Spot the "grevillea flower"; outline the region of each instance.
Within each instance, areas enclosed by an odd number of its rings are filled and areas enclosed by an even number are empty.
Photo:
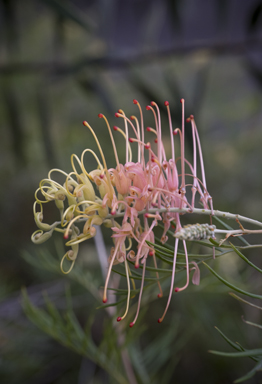
[[[51,237],[54,231],[62,232],[67,241],[66,246],[72,247],[61,259],[61,270],[65,273],[69,273],[75,263],[80,243],[96,235],[96,226],[104,225],[111,228],[114,245],[108,259],[109,265],[103,293],[103,302],[107,303],[107,290],[113,266],[124,263],[127,286],[127,300],[125,313],[116,320],[123,320],[128,314],[131,293],[130,280],[134,283],[130,267],[142,268],[141,282],[136,313],[130,327],[134,325],[138,317],[141,303],[148,259],[152,259],[159,290],[158,296],[162,297],[163,293],[161,288],[154,245],[154,229],[162,221],[163,231],[161,239],[162,244],[167,241],[171,226],[175,228],[173,234],[175,238],[173,263],[170,288],[166,307],[162,316],[158,321],[162,322],[169,306],[173,292],[181,292],[188,287],[190,271],[194,271],[192,282],[199,285],[200,273],[197,262],[189,262],[186,241],[190,240],[214,237],[215,226],[206,224],[198,224],[182,227],[180,217],[183,212],[192,213],[195,207],[197,196],[203,207],[213,212],[212,199],[207,189],[202,151],[196,124],[192,115],[186,121],[191,123],[193,142],[193,161],[192,165],[185,157],[185,133],[184,102],[182,98],[182,126],[173,130],[169,104],[165,102],[169,124],[170,146],[171,158],[167,159],[167,153],[163,143],[160,111],[156,103],[152,102],[145,108],[154,116],[155,128],[149,127],[145,130],[152,134],[155,144],[145,141],[145,133],[143,113],[140,104],[135,100],[139,113],[139,119],[132,115],[129,119],[121,109],[115,114],[124,128],[113,126],[115,131],[121,133],[125,142],[125,158],[120,162],[112,131],[107,119],[102,113],[97,116],[104,120],[111,140],[117,166],[108,168],[104,154],[98,139],[92,127],[85,121],[83,123],[94,137],[98,147],[99,157],[92,149],[86,149],[80,157],[71,155],[72,172],[68,173],[58,169],[51,170],[46,179],[42,180],[35,194],[36,199],[33,210],[36,223],[39,229],[32,235],[32,242],[40,243]],[[177,254],[180,240],[182,242],[185,258],[186,280],[184,286],[174,288]],[[54,201],[60,213],[59,220],[51,225],[43,223],[43,204]],[[85,159],[86,155],[92,155],[97,163],[97,168],[88,172],[85,167]],[[52,178],[55,172],[64,175],[64,183],[60,184]],[[64,272],[63,263],[65,258],[72,262],[70,269]],[[137,145],[137,159],[133,159],[132,145]],[[200,178],[197,169],[198,160],[200,165]],[[83,222],[81,233],[78,224]],[[176,157],[175,149],[179,151],[179,157]]]

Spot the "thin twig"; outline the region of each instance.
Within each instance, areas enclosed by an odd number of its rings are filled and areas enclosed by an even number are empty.
[[[118,57],[109,57],[105,56],[98,58],[90,58],[83,57],[79,60],[75,62],[69,63],[53,62],[17,62],[7,63],[0,65],[0,76],[2,76],[17,74],[25,75],[29,73],[41,73],[45,72],[54,75],[72,75],[72,73],[76,73],[84,67],[95,67],[96,70],[123,68],[128,68],[133,64],[141,64],[151,62],[164,57],[171,57],[175,55],[189,54],[198,50],[208,50],[213,54],[233,54],[246,53],[247,47],[253,46],[256,47],[261,47],[261,38],[255,36],[246,38],[246,39],[227,42],[223,41],[218,42],[210,41],[206,41],[194,42],[190,44],[183,44],[174,46],[170,49],[158,49],[150,52],[142,53],[139,52],[135,54],[128,55],[124,58]]]

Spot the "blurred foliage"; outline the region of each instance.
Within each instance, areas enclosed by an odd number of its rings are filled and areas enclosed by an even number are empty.
[[[103,309],[103,337],[99,336],[99,341],[94,341],[96,337],[93,330],[98,314],[94,306],[101,302],[96,279],[85,269],[76,266],[68,276],[70,280],[77,283],[91,294],[85,311],[81,313],[82,325],[78,320],[72,306],[78,302],[77,296],[72,299],[68,287],[65,296],[67,300],[62,316],[46,294],[44,298],[46,309],[41,309],[32,302],[25,290],[23,292],[23,307],[27,317],[42,330],[66,347],[87,358],[106,371],[113,382],[127,383],[121,362],[121,352],[126,349],[128,350],[138,383],[169,383],[173,379],[176,367],[181,358],[181,352],[186,346],[191,344],[193,335],[198,332],[204,316],[206,321],[210,324],[209,313],[205,307],[202,316],[195,318],[194,324],[187,329],[187,325],[181,323],[181,316],[176,313],[170,315],[169,324],[173,326],[167,328],[160,326],[157,337],[142,346],[139,342],[148,334],[151,335],[151,324],[147,325],[148,320],[144,307],[142,315],[134,330],[127,327],[128,320],[121,323],[113,323],[112,315],[105,318],[105,308],[114,308],[111,306],[122,304],[126,299],[121,298],[128,293],[126,289],[110,289],[119,300],[114,304],[110,304],[97,307]],[[214,239],[209,243],[205,241],[195,241],[201,246],[202,252],[187,255],[199,263],[203,262],[216,277],[227,286],[244,295],[262,300],[262,296],[248,292],[237,287],[223,278],[202,260],[208,261],[213,259],[213,254],[204,253],[205,248],[209,249],[215,246],[216,252],[216,269],[219,261],[233,251],[247,264],[261,273],[260,269],[244,256],[240,250],[250,248],[250,244],[243,238],[244,246],[224,245],[220,246]],[[235,382],[240,382],[251,378],[256,372],[261,370],[261,361],[262,349],[246,349],[239,344],[233,342],[219,330],[220,334],[231,346],[239,351],[238,353],[229,353],[210,351],[214,354],[226,357],[251,357],[257,364],[251,371]],[[58,265],[58,261],[47,251],[40,250],[34,257],[28,253],[24,253],[25,260],[34,266],[61,275]],[[167,288],[167,277],[171,275],[171,270],[167,268],[168,264],[172,264],[172,246],[156,244],[156,255],[162,262],[159,270],[160,280],[163,288]],[[155,278],[149,276],[154,272],[154,268],[146,267],[147,271],[146,283],[143,298],[144,305],[156,306],[153,312],[156,318],[155,312],[158,307],[152,294],[155,290]],[[206,283],[209,277],[205,276],[197,290],[200,294],[204,292],[218,292],[221,288],[213,281]],[[135,312],[136,303],[133,299],[140,290],[132,290],[131,297],[132,298],[129,318],[131,319]],[[244,300],[238,295],[230,294],[235,298],[256,308],[261,308]],[[135,280],[141,280],[140,272],[131,274]],[[178,275],[185,270],[177,261]],[[114,271],[125,277],[124,268]],[[261,328],[261,325],[246,321],[244,322],[255,327]],[[185,257],[179,250],[178,260]],[[186,306],[192,302],[188,296]],[[94,303],[90,302],[91,295],[95,299]],[[181,328],[186,328],[183,333],[180,332]],[[191,295],[194,289],[189,288]],[[256,290],[262,288],[255,286]],[[114,312],[113,317],[117,317]],[[229,320],[224,319],[224,323]]]
[[[135,98],[145,105],[152,99],[162,105],[167,98],[170,102],[174,125],[179,127],[181,118],[179,100],[183,96],[186,100],[186,113],[195,115],[203,147],[208,183],[216,208],[243,214],[261,220],[262,205],[261,198],[262,181],[261,174],[262,108],[261,1],[240,2],[215,0],[198,2],[173,0],[108,0],[71,1],[53,0],[1,0],[0,5],[0,113],[1,129],[0,174],[2,187],[0,191],[2,218],[1,224],[0,343],[1,347],[0,382],[13,384],[109,382],[107,360],[115,342],[111,318],[102,310],[97,310],[98,300],[96,287],[103,284],[93,244],[83,250],[74,271],[66,278],[59,273],[59,260],[51,257],[60,253],[55,242],[46,251],[37,251],[29,242],[35,227],[32,213],[33,191],[51,166],[69,168],[71,153],[81,153],[87,145],[94,148],[95,144],[80,122],[86,119],[95,128],[110,164],[114,167],[114,160],[102,122],[97,119],[97,113],[103,112],[109,117],[121,107],[127,115],[136,113],[131,99]],[[142,318],[135,330],[125,330],[128,351],[139,382],[156,382],[199,383],[227,383],[248,372],[254,373],[261,368],[260,359],[254,368],[254,361],[232,359],[214,356],[205,352],[209,349],[223,350],[223,345],[213,328],[214,324],[232,339],[246,346],[245,355],[260,358],[252,350],[261,348],[259,328],[239,323],[240,308],[252,324],[262,324],[258,310],[225,296],[227,289],[202,266],[201,285],[176,296],[162,326],[155,324],[156,313],[163,310],[163,301],[148,301]],[[215,260],[215,272],[226,281],[233,282],[244,291],[261,292],[260,272],[238,254],[231,252]],[[62,344],[69,343],[67,333],[70,326],[74,335],[73,348],[68,349],[46,337],[26,320],[21,310],[20,286],[26,286],[28,294],[24,301],[28,313],[40,327],[55,333],[55,322],[60,323],[62,335],[56,337]],[[260,251],[256,248],[236,249],[249,260],[261,270]],[[103,349],[104,363],[97,358],[78,357],[72,349],[87,357],[91,334],[90,348]],[[115,348],[113,357],[119,368],[113,373],[123,375],[123,368],[119,362],[119,351]],[[70,285],[72,300],[65,301],[66,284]],[[159,249],[158,256],[170,260],[168,251]],[[79,336],[89,343],[83,354]],[[45,310],[42,294],[43,290],[49,292]],[[190,252],[197,253],[202,249],[196,243]],[[108,338],[108,346],[101,341],[104,332]],[[244,348],[233,342],[232,346],[240,351]],[[248,381],[255,384],[259,373]],[[191,149],[191,138],[188,134],[187,145]],[[119,137],[120,159],[122,141]],[[21,258],[22,251],[29,263]],[[145,302],[152,296],[145,294]],[[163,127],[167,120],[163,114]],[[222,253],[230,249],[221,247]]]

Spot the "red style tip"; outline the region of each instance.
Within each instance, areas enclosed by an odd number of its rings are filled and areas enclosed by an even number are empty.
[[[131,322],[129,325],[130,329],[131,328],[134,326],[134,322]]]
[[[104,174],[100,174],[99,178],[100,176],[100,179],[102,179],[104,178]]]
[[[164,103],[165,106],[168,106],[169,104],[168,100],[167,102],[166,100]]]
[[[150,106],[148,104],[146,107],[146,110],[150,110]]]
[[[113,128],[116,132],[118,129],[118,127],[117,126],[113,126]]]
[[[118,118],[120,115],[117,111],[115,114],[115,118],[116,116]]]
[[[116,211],[111,211],[111,215],[114,215],[112,216],[116,215]]]
[[[177,135],[178,132],[175,130],[173,131],[173,135]]]
[[[117,317],[117,322],[120,322],[122,319],[122,317]]]
[[[183,97],[182,99],[181,97],[180,102],[183,103],[184,101]]]
[[[154,106],[155,105],[154,101],[152,101],[150,102],[151,106]]]
[[[149,256],[153,256],[154,254],[154,252],[153,251],[149,251]]]
[[[106,303],[107,302],[107,298],[105,298],[104,300],[103,298],[103,303]]]
[[[162,319],[160,317],[158,320],[158,323],[161,323],[162,321]]]
[[[152,128],[148,127],[145,129],[149,132],[152,130],[150,129]]]
[[[139,264],[135,264],[135,268],[138,269],[139,268]]]
[[[86,121],[83,121],[82,124],[85,125],[86,125]]]
[[[179,292],[179,288],[177,288],[179,287],[175,288],[175,292]]]
[[[158,298],[162,298],[163,295],[160,293],[156,296],[158,296]]]
[[[135,99],[133,99],[133,103],[136,104],[138,104],[138,101]]]
[[[68,235],[64,235],[63,237],[64,239],[68,239],[69,236]]]
[[[150,149],[150,143],[149,143],[145,145],[145,149]]]
[[[136,117],[132,115],[131,117],[130,115],[130,120],[134,120],[135,118]]]
[[[99,113],[98,116],[99,118],[103,118],[103,114],[101,113]]]
[[[156,139],[153,141],[156,143],[159,141]]]
[[[133,143],[133,139],[131,138],[129,138],[129,142],[132,143]]]
[[[190,119],[194,119],[194,115],[192,113],[190,116]]]
[[[186,119],[186,122],[190,122],[191,120],[190,116],[189,118]]]

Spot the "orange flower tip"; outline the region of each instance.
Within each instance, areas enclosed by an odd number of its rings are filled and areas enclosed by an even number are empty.
[[[136,104],[138,104],[138,101],[135,99],[133,99],[133,103]]]
[[[116,211],[111,211],[111,215],[114,215],[112,216],[116,215]]]
[[[174,130],[173,133],[173,135],[177,135],[177,130]]]
[[[139,264],[135,264],[135,268],[138,269],[139,268]]]
[[[120,115],[122,113],[121,109],[119,109],[118,112]]]
[[[86,126],[88,124],[86,123],[88,122],[84,121],[81,123]]]
[[[179,287],[175,288],[175,292],[179,292],[179,288],[177,288]]]
[[[163,295],[164,294],[160,293],[156,296],[158,296],[158,298],[162,298]]]
[[[103,118],[103,114],[101,113],[99,113],[98,116],[99,118]]]
[[[180,102],[183,103],[184,101],[183,97],[182,99],[181,97]]]
[[[122,317],[117,317],[117,322],[120,322],[122,319]]]
[[[115,118],[116,116],[118,118],[120,115],[117,111],[115,114]]]
[[[169,104],[168,100],[167,102],[166,100],[164,103],[165,106],[168,106]]]
[[[150,106],[148,104],[146,107],[146,110],[150,110]]]
[[[129,325],[130,329],[131,328],[133,327],[135,323],[133,322],[132,321]]]
[[[156,139],[153,141],[156,143],[159,141]]]
[[[162,319],[160,317],[158,320],[158,323],[162,323]]]
[[[132,143],[134,142],[132,138],[129,138],[129,142]]]
[[[103,301],[103,303],[107,303],[107,298],[104,298]]]
[[[117,126],[113,126],[113,128],[116,132],[118,129],[118,127]]]
[[[64,239],[68,239],[69,236],[70,235],[66,234],[62,237],[64,237]]]
[[[154,251],[149,251],[149,256],[153,256],[154,255]]]

